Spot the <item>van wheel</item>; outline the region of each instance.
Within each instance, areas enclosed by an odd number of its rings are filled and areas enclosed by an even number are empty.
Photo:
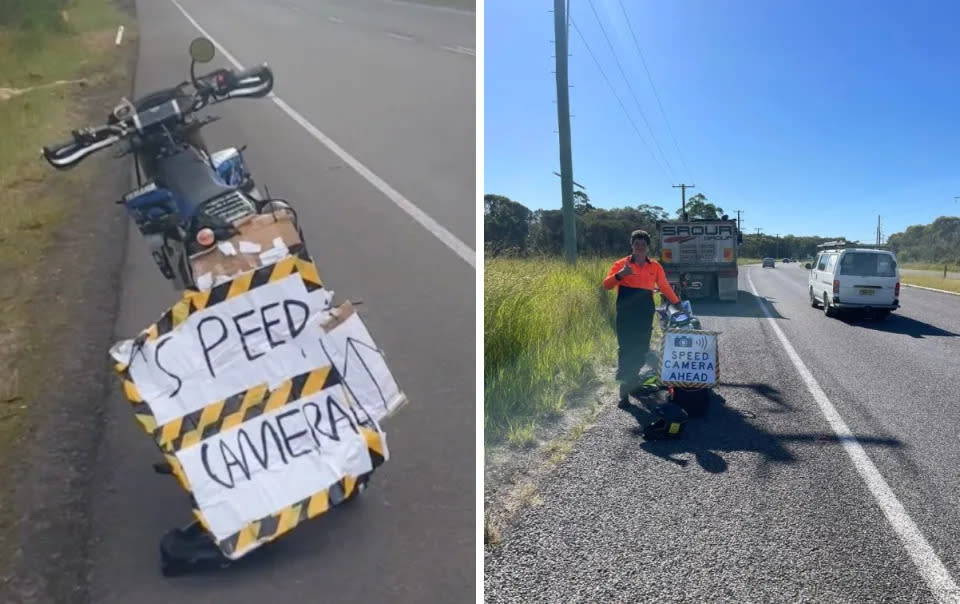
[[[817,308],[819,306],[818,302],[815,297],[812,287],[809,290],[809,295],[810,303],[813,308]]]
[[[836,314],[834,310],[829,306],[827,296],[826,294],[823,294],[823,302],[824,314],[828,317],[834,317]]]

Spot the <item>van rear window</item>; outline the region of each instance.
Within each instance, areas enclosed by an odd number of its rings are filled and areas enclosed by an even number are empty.
[[[852,252],[844,255],[840,268],[840,273],[844,275],[871,277],[896,277],[896,262],[894,258],[887,254]]]

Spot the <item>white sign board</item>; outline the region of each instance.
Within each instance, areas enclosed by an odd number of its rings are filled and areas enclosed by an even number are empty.
[[[338,384],[254,417],[234,427],[215,434],[175,453],[183,467],[198,506],[212,534],[219,542],[240,531],[250,523],[273,514],[328,488],[345,476],[359,476],[373,469],[366,442],[361,430],[365,427],[379,431],[376,422],[347,400],[344,388]]]
[[[313,369],[325,356],[319,344],[323,331],[311,317],[318,309],[311,308],[309,295],[299,274],[295,273],[283,279],[261,286],[202,311],[194,313],[176,328],[154,340],[148,340],[133,353],[129,366],[129,373],[142,398],[148,402],[157,421],[161,425],[199,409],[208,404],[266,381],[271,387],[291,376]]]
[[[329,306],[329,297],[307,289],[300,272],[273,280],[261,279],[252,287],[252,279],[216,287],[232,288],[214,304],[194,306],[186,317],[182,305],[178,322],[152,339],[118,343],[112,352],[133,388],[126,391],[139,410],[154,417],[153,435],[166,454],[174,456],[208,530],[231,557],[237,557],[294,526],[301,510],[289,506],[316,507],[310,499],[349,477],[355,478],[373,470],[373,451],[385,460],[388,456],[384,435],[378,422],[406,401],[389,371],[383,354],[357,315],[351,311],[338,314]],[[237,548],[237,533],[249,535],[253,527],[271,526],[270,534],[243,538]]]
[[[354,399],[362,402],[367,411],[378,420],[393,412],[405,402],[405,397],[394,380],[386,364],[383,353],[377,346],[358,315],[352,313],[341,323],[320,337],[320,345],[330,362],[340,372],[347,387]]]
[[[669,329],[664,332],[660,365],[660,380],[664,385],[688,388],[710,388],[717,384],[719,373],[719,366],[717,340],[718,333],[698,330]]]

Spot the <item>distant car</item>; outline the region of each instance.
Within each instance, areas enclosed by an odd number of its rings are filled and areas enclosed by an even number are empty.
[[[775,268],[775,260],[772,258],[767,257],[769,258],[764,258],[762,262],[762,268],[771,267],[771,268]]]
[[[827,316],[834,316],[841,310],[852,310],[871,311],[882,319],[888,317],[890,312],[899,308],[900,277],[896,254],[886,250],[846,248],[821,252],[814,263],[809,265],[810,271],[808,281],[810,304],[814,307],[822,306]]]
[[[788,263],[792,261],[788,258],[782,258],[781,262],[784,263]]]

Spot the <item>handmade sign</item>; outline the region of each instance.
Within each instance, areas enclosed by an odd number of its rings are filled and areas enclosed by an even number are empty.
[[[385,436],[379,422],[407,401],[387,368],[383,354],[349,303],[334,309],[330,304],[332,294],[324,288],[310,259],[290,255],[276,263],[247,272],[205,291],[190,291],[137,339],[117,343],[111,352],[124,379],[124,389],[138,420],[165,454],[182,486],[192,493],[196,515],[228,558],[238,558],[349,497],[359,480],[388,458]]]

